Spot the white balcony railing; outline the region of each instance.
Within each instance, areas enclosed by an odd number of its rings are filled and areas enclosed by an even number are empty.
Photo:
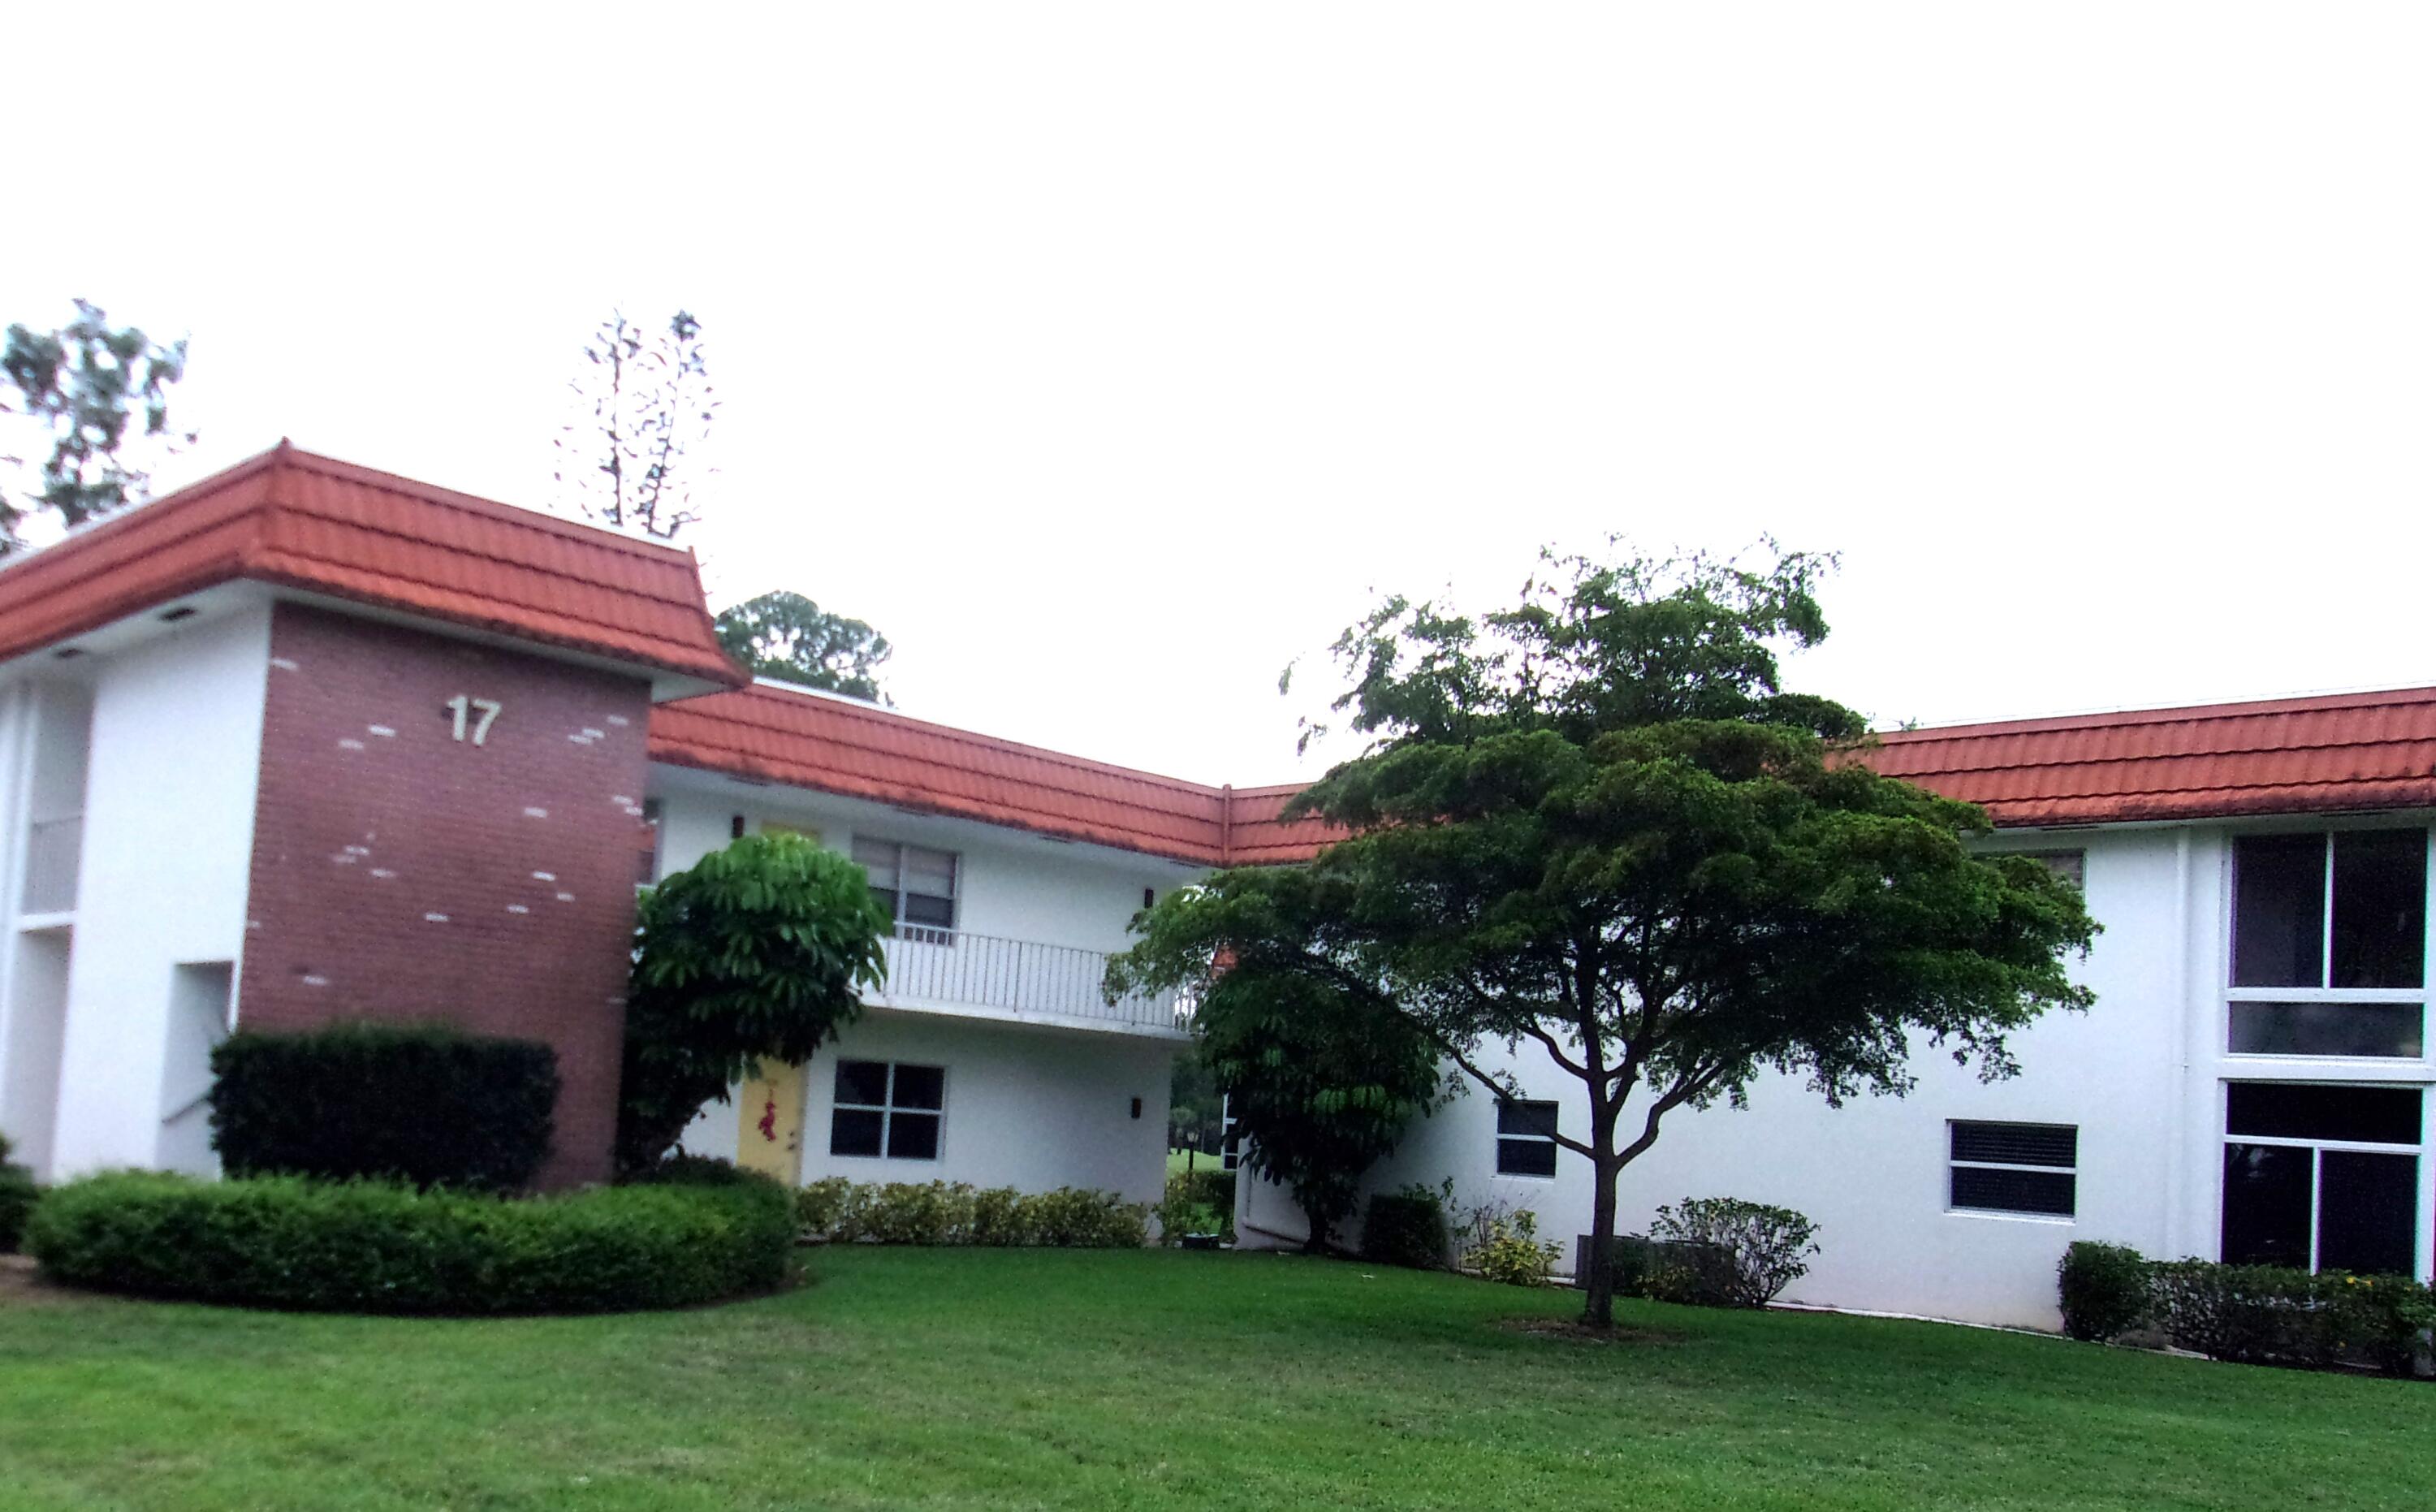
[[[887,965],[886,997],[891,1002],[928,1003],[1001,1010],[1017,1016],[1035,1015],[1138,1030],[1180,1030],[1186,1027],[1181,995],[1129,996],[1110,1004],[1101,987],[1109,957],[1105,952],[915,926],[899,926],[897,933],[882,941]]]
[[[19,910],[22,914],[64,913],[75,910],[80,860],[82,815],[78,813],[29,824],[24,881]]]

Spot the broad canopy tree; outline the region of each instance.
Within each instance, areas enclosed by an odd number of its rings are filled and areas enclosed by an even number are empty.
[[[1246,1167],[1286,1187],[1308,1216],[1307,1250],[1326,1252],[1334,1228],[1352,1211],[1363,1173],[1395,1147],[1412,1115],[1429,1110],[1442,1087],[1435,1046],[1375,991],[1354,990],[1298,970],[1271,971],[1263,959],[1236,962],[1205,986],[1194,1015],[1199,1056],[1227,1093]]]
[[[1520,1093],[1481,1047],[1532,1042],[1580,1086],[1580,1110],[1557,1141],[1592,1164],[1594,1200],[1586,1322],[1610,1324],[1617,1180],[1677,1108],[1741,1099],[1762,1070],[1796,1073],[1829,1100],[1908,1090],[1916,1037],[1995,1080],[2016,1071],[2006,1037],[2046,1010],[2089,1004],[2063,966],[2096,931],[2074,888],[2029,858],[1975,855],[1965,841],[1989,827],[1980,810],[1877,773],[1856,757],[1867,727],[1851,709],[1781,687],[1779,652],[1825,635],[1814,589],[1826,559],[1777,553],[1770,561],[1550,559],[1515,607],[1478,618],[1391,598],[1333,647],[1351,686],[1334,706],[1371,744],[1297,797],[1290,811],[1323,817],[1348,833],[1307,867],[1238,869],[1169,897],[1140,918],[1126,971],[1147,984],[1206,982],[1217,961],[1386,1002],[1472,1082],[1502,1097]]]
[[[866,622],[827,612],[811,600],[792,592],[774,591],[733,606],[717,616],[715,629],[722,648],[752,673],[834,691],[874,702],[885,702],[876,673],[893,652],[888,640]]]
[[[862,989],[879,985],[885,970],[880,940],[890,922],[873,898],[863,868],[802,835],[775,833],[740,838],[641,895],[627,1007],[616,1155],[620,1172],[647,1170],[667,1155],[692,1118],[760,1060],[800,1065],[860,1015]]]

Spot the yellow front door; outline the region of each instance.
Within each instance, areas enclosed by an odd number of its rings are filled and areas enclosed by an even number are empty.
[[[800,1184],[802,1138],[807,1084],[806,1067],[764,1063],[744,1082],[739,1101],[739,1166],[770,1175],[791,1188]]]

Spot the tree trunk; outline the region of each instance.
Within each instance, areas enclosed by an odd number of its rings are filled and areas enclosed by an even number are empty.
[[[1599,1330],[1611,1329],[1614,1290],[1614,1257],[1617,1199],[1616,1187],[1622,1165],[1605,1156],[1593,1160],[1593,1207],[1587,1265],[1589,1274],[1581,1278],[1586,1294],[1582,1322],[1588,1327]]]

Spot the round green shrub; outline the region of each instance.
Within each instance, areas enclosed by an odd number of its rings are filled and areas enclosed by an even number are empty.
[[[791,1196],[774,1181],[746,1177],[718,1185],[685,1178],[519,1201],[374,1182],[315,1183],[293,1177],[237,1178],[216,1182],[130,1171],[66,1183],[47,1193],[27,1232],[27,1247],[49,1276],[72,1284],[154,1297],[311,1311],[460,1314],[613,1312],[686,1306],[773,1288],[784,1280],[792,1261],[794,1224]]]
[[[2122,1245],[2082,1241],[2070,1243],[2058,1264],[2058,1295],[2065,1333],[2074,1339],[2096,1342],[2109,1341],[2139,1326],[2149,1316],[2152,1282],[2150,1263],[2136,1250]]]
[[[1452,1246],[1444,1207],[1437,1194],[1422,1188],[1392,1193],[1380,1193],[1370,1196],[1366,1209],[1361,1252],[1363,1258],[1374,1262],[1420,1269],[1444,1269]]]

